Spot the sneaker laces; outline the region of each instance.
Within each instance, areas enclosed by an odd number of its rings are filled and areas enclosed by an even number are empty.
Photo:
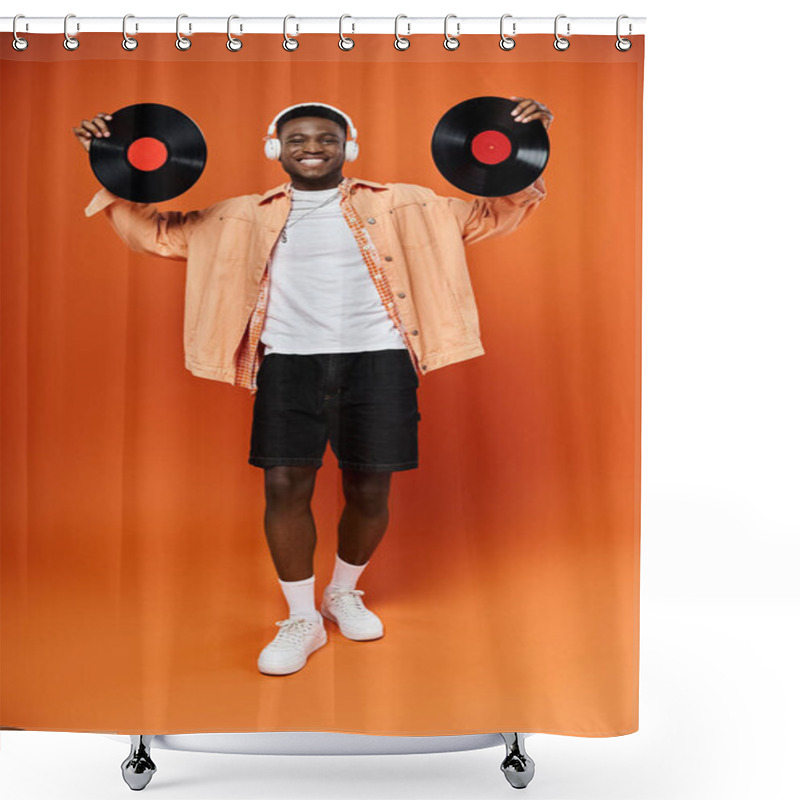
[[[272,644],[278,647],[288,647],[292,648],[302,644],[306,633],[310,632],[313,628],[313,623],[307,620],[303,617],[294,618],[290,618],[276,622],[281,629]]]
[[[328,595],[329,602],[333,602],[341,598],[345,600],[340,605],[341,611],[345,614],[350,614],[364,612],[368,611],[359,597],[364,594],[364,590],[352,589],[340,589],[330,592]]]

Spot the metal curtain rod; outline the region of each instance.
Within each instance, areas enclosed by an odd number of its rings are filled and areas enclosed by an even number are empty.
[[[284,17],[236,17],[231,29],[237,34],[283,33],[285,24],[292,35],[300,33],[377,33],[394,34],[396,24],[401,35],[444,33],[445,17],[358,17],[347,15],[340,17],[308,17],[291,15],[287,24]],[[581,35],[615,35],[617,31],[617,17],[571,17],[559,14],[558,31],[560,36]],[[448,29],[451,36],[475,34],[499,33],[501,17],[461,17],[449,14]],[[556,17],[514,17],[506,13],[504,23],[505,35],[554,33]],[[69,35],[104,32],[122,32],[122,17],[87,17],[69,14]],[[65,33],[65,17],[39,17],[20,15],[16,27],[17,34],[59,33]],[[126,34],[176,32],[176,17],[137,17],[129,14],[126,26]],[[228,17],[205,17],[182,15],[181,30],[183,34],[202,33],[227,33]],[[622,36],[644,34],[646,17],[623,17],[620,30]],[[12,32],[14,17],[0,17],[0,31]]]

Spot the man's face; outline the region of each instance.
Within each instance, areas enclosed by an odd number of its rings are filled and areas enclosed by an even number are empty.
[[[345,135],[343,129],[333,120],[317,117],[298,117],[285,122],[282,126],[280,135],[281,145],[280,162],[292,179],[293,185],[302,190],[306,188],[311,190],[335,187],[342,179],[341,169],[344,162]]]

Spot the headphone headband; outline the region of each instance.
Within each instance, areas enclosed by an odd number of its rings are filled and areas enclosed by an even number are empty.
[[[350,138],[357,139],[357,132],[350,118],[346,113],[331,105],[319,102],[299,103],[285,108],[276,115],[269,127],[268,132],[268,136],[272,136],[275,132],[277,123],[282,116],[293,109],[306,106],[320,106],[331,110],[341,115],[347,123],[349,130]]]

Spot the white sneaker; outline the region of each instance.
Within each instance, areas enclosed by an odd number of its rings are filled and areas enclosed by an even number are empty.
[[[363,641],[381,638],[384,634],[383,624],[377,615],[365,608],[360,596],[364,594],[363,590],[351,589],[325,588],[320,609],[323,616],[337,624],[344,636],[353,640]]]
[[[309,655],[327,643],[327,635],[322,617],[315,609],[314,618],[296,617],[275,622],[281,629],[274,639],[261,652],[258,659],[258,670],[265,674],[284,675],[298,671],[305,665]]]

